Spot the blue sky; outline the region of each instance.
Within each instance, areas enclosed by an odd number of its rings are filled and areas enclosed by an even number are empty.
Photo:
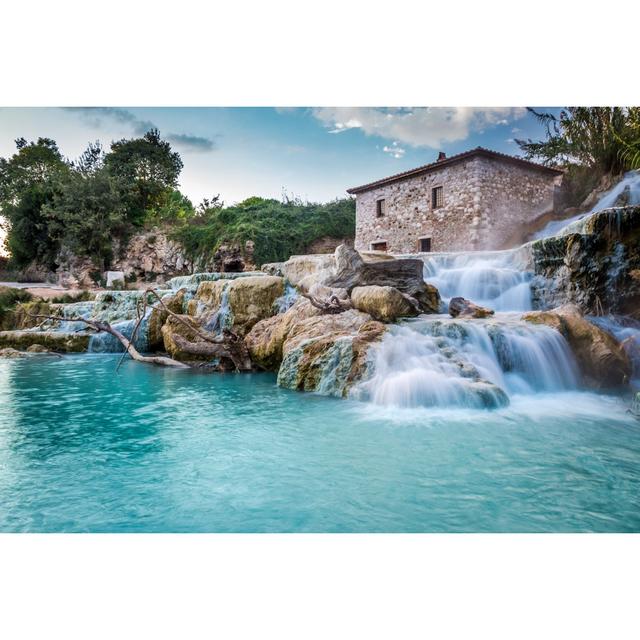
[[[543,129],[524,108],[497,107],[489,108],[375,108],[371,107],[307,108],[158,108],[99,107],[91,108],[0,108],[0,156],[7,157],[15,152],[14,138],[24,137],[29,140],[44,136],[55,139],[64,154],[70,158],[78,157],[89,141],[100,140],[106,147],[112,140],[139,135],[151,126],[156,126],[181,154],[185,166],[180,178],[180,189],[197,204],[202,198],[219,194],[229,204],[253,195],[279,198],[283,190],[311,201],[326,201],[343,196],[348,188],[433,161],[441,150],[451,155],[479,145],[516,156],[519,152],[513,137],[542,137]]]

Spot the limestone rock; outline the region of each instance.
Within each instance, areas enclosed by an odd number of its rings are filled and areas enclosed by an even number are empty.
[[[385,325],[371,319],[370,315],[354,310],[350,310],[340,314],[322,315],[305,319],[293,324],[282,347],[283,358],[278,375],[278,384],[286,388],[317,392],[328,395],[345,396],[351,387],[367,375],[367,353],[371,344],[380,340],[385,331]]]
[[[366,262],[358,252],[344,245],[336,248],[335,257],[336,266],[334,273],[323,280],[324,285],[343,288],[350,292],[356,287],[373,285],[385,287],[393,287],[418,301],[421,310],[427,313],[433,313],[439,311],[440,299],[436,288],[425,283],[423,277],[423,261],[416,259],[408,258],[383,260],[375,262]]]
[[[90,334],[85,332],[67,333],[48,331],[19,331],[4,331],[0,332],[0,348],[8,347],[23,351],[26,351],[32,344],[39,344],[51,351],[62,352],[83,352],[88,349]]]
[[[281,277],[261,275],[244,277],[240,278],[201,282],[193,300],[189,302],[188,309],[189,315],[210,319],[213,313],[217,313],[223,303],[223,297],[227,295],[228,309],[230,316],[229,328],[240,336],[246,335],[256,323],[275,314],[274,303],[284,292],[284,281]]]
[[[162,328],[169,316],[168,312],[156,301],[153,302],[154,308],[149,316],[148,325],[148,348],[152,351],[164,349],[164,341],[162,333]],[[184,300],[187,289],[181,289],[173,295],[163,297],[163,303],[172,313],[183,314]]]
[[[576,305],[566,305],[550,311],[535,311],[524,314],[523,319],[533,323],[546,324],[558,330],[566,339],[570,346],[583,375],[586,384],[592,388],[608,388],[627,384],[631,374],[631,364],[624,350],[610,334],[585,319]]]
[[[357,310],[367,313],[377,320],[388,323],[393,322],[400,317],[410,317],[419,315],[420,311],[417,301],[402,293],[394,287],[386,286],[368,285],[370,286],[356,287],[351,291],[351,298],[353,305]]]
[[[306,319],[320,315],[320,311],[311,305],[307,299],[298,299],[293,306],[284,313],[260,321],[255,324],[244,339],[253,362],[263,369],[277,371],[283,357],[282,350],[284,342],[293,325]]]
[[[27,352],[32,353],[50,353],[50,352],[47,348],[40,344],[36,343],[31,345],[26,349]]]
[[[587,217],[571,226],[569,230],[561,235],[535,241],[530,245],[536,277],[532,281],[533,304],[539,308],[553,308],[567,303],[576,304],[583,313],[598,314],[604,312],[631,316],[640,320],[640,279],[637,274],[640,269],[640,206],[607,209]]]
[[[13,348],[8,347],[6,348],[0,348],[0,358],[13,359],[28,357],[26,353],[17,350]]]
[[[480,306],[462,297],[455,297],[450,300],[448,309],[450,316],[463,318],[467,317],[474,318],[485,318],[494,314],[494,310]]]
[[[196,341],[197,335],[196,329],[200,327],[199,323],[191,316],[182,314],[178,316],[186,323],[186,325],[170,315],[162,326],[161,331],[166,352],[173,358],[182,362],[187,361],[207,361],[211,359],[210,357],[192,354],[182,351],[175,342],[174,337],[177,335],[191,342]]]

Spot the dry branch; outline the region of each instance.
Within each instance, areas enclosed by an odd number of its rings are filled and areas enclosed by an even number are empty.
[[[312,305],[324,313],[331,314],[338,314],[348,310],[347,304],[342,302],[335,294],[331,294],[327,299],[323,300],[312,295],[304,290],[300,289],[299,292],[302,296],[309,300]]]
[[[118,339],[132,358],[137,361],[162,366],[168,366],[180,368],[185,368],[189,366],[171,358],[163,356],[145,356],[139,353],[131,341],[124,336],[121,332],[114,328],[107,322],[87,319],[79,317],[73,317],[66,320],[77,322],[83,322],[89,327],[93,329],[97,332],[105,332],[110,334]],[[52,315],[32,314],[28,314],[32,317],[58,321],[61,317]]]

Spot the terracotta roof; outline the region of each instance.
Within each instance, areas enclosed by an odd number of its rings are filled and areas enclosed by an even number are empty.
[[[397,174],[363,185],[347,189],[347,193],[354,194],[360,193],[374,188],[434,171],[446,166],[460,162],[477,156],[481,156],[506,162],[527,168],[555,175],[561,175],[563,171],[548,167],[517,157],[490,150],[482,147],[477,148],[407,171]]]

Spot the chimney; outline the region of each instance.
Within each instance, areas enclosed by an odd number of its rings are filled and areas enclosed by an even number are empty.
[[[446,159],[447,157],[445,152],[440,151],[438,155],[437,162],[442,161]]]

